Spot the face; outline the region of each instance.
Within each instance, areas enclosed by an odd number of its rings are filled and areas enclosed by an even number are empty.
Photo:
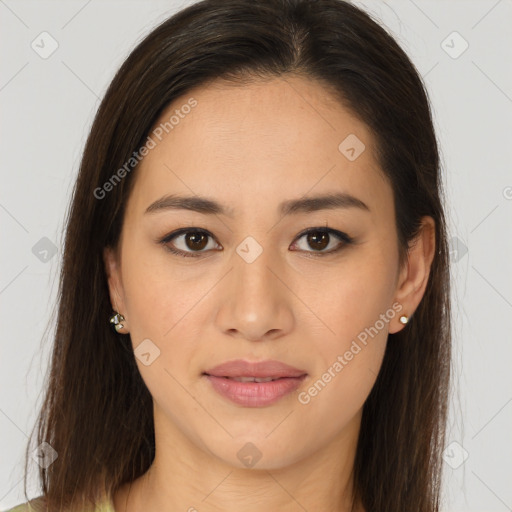
[[[134,187],[128,201],[118,252],[104,251],[113,306],[125,316],[125,332],[129,332],[140,372],[154,400],[156,436],[241,468],[247,465],[245,454],[260,457],[258,468],[280,468],[328,448],[358,428],[361,410],[379,372],[389,332],[399,331],[399,291],[400,277],[392,189],[377,167],[372,133],[319,84],[296,77],[236,86],[218,82],[194,90],[171,104],[156,125],[167,122],[177,110],[171,129],[154,131],[152,147],[134,173]],[[282,376],[272,384],[239,382],[222,374],[216,378],[204,374],[216,366],[234,360],[250,362],[278,361],[297,369],[300,377]],[[218,204],[194,210],[194,203],[167,205],[155,202],[168,195],[205,198]],[[283,203],[345,193],[345,200],[308,202],[283,210]],[[263,367],[263,374],[273,378],[282,370]]]

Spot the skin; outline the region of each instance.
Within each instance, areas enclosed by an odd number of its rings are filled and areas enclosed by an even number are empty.
[[[153,397],[156,447],[156,460],[145,475],[114,493],[115,511],[245,511],[278,510],[282,512],[309,510],[350,511],[352,471],[363,405],[374,384],[383,358],[388,335],[407,327],[399,322],[400,314],[412,315],[424,293],[435,248],[433,219],[424,217],[424,226],[403,267],[399,269],[397,237],[392,191],[373,155],[374,139],[370,130],[317,83],[298,77],[290,76],[236,86],[217,81],[189,92],[163,112],[161,122],[193,96],[199,104],[141,161],[127,206],[118,250],[105,249],[104,257],[112,306],[125,316],[123,333],[130,333],[133,348],[149,337],[161,354],[147,367],[137,358],[139,371]],[[251,408],[236,405],[216,393],[201,373],[219,363],[238,358],[253,361],[277,359],[309,373],[299,389],[270,406]],[[309,389],[349,347],[358,334],[376,322],[396,301],[403,307],[307,405],[298,402],[298,393]],[[281,201],[337,191],[350,193],[368,204],[369,212],[357,208],[331,209],[281,216],[276,207]],[[207,196],[234,210],[233,217],[180,210],[143,214],[150,203],[167,193]],[[212,234],[198,259],[170,254],[157,240],[182,227],[200,228]],[[356,242],[331,255],[313,257],[341,245],[333,234],[326,249],[309,244],[306,236],[296,238],[306,228],[327,226],[349,234]],[[367,147],[355,161],[349,161],[337,148],[349,134],[355,134]],[[264,251],[249,265],[235,250],[248,235],[256,239]],[[249,441],[261,452],[261,458],[252,469],[243,465],[236,453]],[[181,236],[167,243],[188,253],[198,250]]]

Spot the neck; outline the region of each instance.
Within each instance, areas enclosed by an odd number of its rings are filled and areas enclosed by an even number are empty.
[[[332,512],[364,512],[360,506],[352,506],[353,484],[352,474],[360,422],[360,413],[329,445],[289,465],[281,466],[243,469],[228,464],[206,450],[202,450],[177,430],[166,430],[170,423],[155,420],[156,456],[149,470],[140,478],[120,489],[114,499],[115,512],[170,512],[178,510],[190,512],[260,512],[264,510],[278,510],[282,512],[295,512],[299,510],[322,510]]]

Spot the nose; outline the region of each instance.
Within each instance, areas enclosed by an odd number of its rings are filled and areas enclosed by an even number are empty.
[[[233,253],[233,267],[224,281],[222,291],[222,297],[217,316],[217,327],[225,334],[238,338],[254,341],[274,339],[284,336],[294,328],[293,300],[297,301],[286,282],[290,275],[286,270],[286,266],[277,259],[274,251],[262,249],[255,259],[245,257],[245,253]]]

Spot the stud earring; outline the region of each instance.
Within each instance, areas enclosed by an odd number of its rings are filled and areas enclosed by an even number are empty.
[[[400,316],[399,320],[403,325],[407,324],[409,319],[406,315],[402,315],[403,316]]]
[[[117,312],[115,314],[111,316],[109,322],[114,325],[113,326],[116,332],[120,333],[118,332],[125,326],[120,322],[123,322],[125,319],[123,315]]]

